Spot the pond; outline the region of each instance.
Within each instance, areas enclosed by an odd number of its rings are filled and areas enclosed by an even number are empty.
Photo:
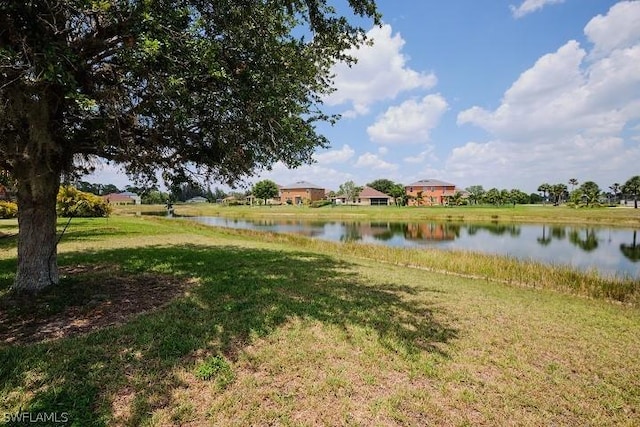
[[[506,256],[552,264],[566,264],[582,270],[594,269],[605,275],[615,274],[640,278],[640,230],[631,228],[612,228],[588,226],[490,223],[484,224],[445,222],[425,222],[415,223],[355,221],[307,221],[287,219],[277,220],[249,220],[218,217],[194,217],[188,219],[212,226],[298,234],[331,241],[353,241],[408,248],[432,247],[450,250],[465,250]]]

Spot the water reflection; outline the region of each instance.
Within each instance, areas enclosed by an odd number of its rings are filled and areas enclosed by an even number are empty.
[[[619,274],[640,277],[640,246],[636,230],[632,229],[585,227],[554,225],[483,223],[442,222],[428,221],[417,223],[374,221],[345,222],[335,221],[304,221],[297,219],[277,219],[252,221],[240,219],[229,219],[217,217],[200,217],[193,220],[216,226],[301,234],[319,239],[345,242],[358,241],[398,247],[417,247],[432,246],[444,249],[457,249],[502,255],[554,264],[568,264],[580,269],[594,269],[606,274]]]
[[[590,252],[594,250],[598,247],[598,239],[596,231],[593,229],[588,229],[580,230],[572,229],[569,233],[569,241],[581,249],[585,251]]]
[[[453,240],[460,236],[460,225],[456,225],[448,223],[438,223],[428,222],[430,223],[405,224],[404,236],[406,239],[418,241],[446,241]]]
[[[556,225],[549,227],[546,225],[542,225],[542,234],[536,239],[539,244],[543,246],[548,246],[553,240],[563,240],[568,237],[569,242],[584,251],[589,252],[595,250],[598,246],[599,239],[597,230],[594,228],[578,228],[572,227],[570,228]]]
[[[640,245],[637,244],[637,232],[635,229],[633,232],[633,239],[631,244],[620,244],[620,250],[625,257],[633,262],[637,262],[640,261]]]
[[[486,231],[493,235],[500,236],[506,234],[512,236],[516,236],[520,235],[521,231],[521,227],[517,225],[509,224],[502,224],[495,222],[489,224],[469,224],[465,225],[468,231],[469,235],[474,235],[478,233],[478,231]]]
[[[547,226],[543,224],[542,229],[542,236],[537,238],[537,242],[544,246],[545,246],[549,245],[552,241],[553,239],[552,238],[547,231]]]

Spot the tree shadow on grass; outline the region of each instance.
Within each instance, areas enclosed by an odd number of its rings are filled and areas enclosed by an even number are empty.
[[[114,412],[113,399],[126,399],[131,410],[126,417],[129,425],[137,425],[145,421],[155,409],[169,404],[172,391],[182,384],[175,371],[182,367],[190,369],[195,353],[220,354],[231,360],[257,337],[266,336],[293,318],[309,319],[344,328],[359,326],[375,331],[382,345],[390,351],[412,354],[424,352],[440,352],[441,345],[456,337],[456,331],[435,321],[427,298],[417,299],[420,293],[430,291],[393,283],[370,285],[355,271],[352,264],[315,253],[189,245],[176,247],[152,247],[67,254],[61,255],[61,264],[76,265],[102,264],[119,266],[121,270],[131,275],[155,273],[184,279],[195,278],[200,282],[168,305],[132,319],[121,325],[85,335],[32,345],[0,347],[0,395],[7,396],[0,401],[5,410],[27,403],[20,409],[31,412],[67,412],[73,425],[108,425],[119,415]],[[110,274],[106,271],[103,276],[93,275],[84,286],[90,287]],[[30,397],[25,401],[21,395],[26,391]],[[136,283],[143,290],[145,281]]]

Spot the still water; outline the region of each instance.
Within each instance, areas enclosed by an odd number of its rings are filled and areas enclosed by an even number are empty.
[[[470,251],[509,256],[552,264],[567,264],[582,270],[594,269],[605,275],[617,274],[640,278],[640,229],[626,228],[608,228],[588,226],[543,225],[531,224],[503,224],[497,223],[485,224],[438,222],[404,223],[392,222],[303,221],[297,220],[245,220],[216,217],[195,217],[190,219],[204,224],[223,227],[299,234],[331,241],[355,241],[399,247],[417,248],[422,247]]]

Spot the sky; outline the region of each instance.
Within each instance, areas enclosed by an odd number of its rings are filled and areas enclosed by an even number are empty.
[[[339,63],[334,67],[336,91],[324,100],[327,112],[343,115],[336,125],[321,124],[317,130],[329,138],[331,146],[314,154],[316,163],[291,170],[278,163],[272,170],[248,179],[249,184],[268,178],[283,186],[303,179],[333,191],[350,179],[360,186],[383,177],[406,185],[422,179],[436,179],[452,183],[461,189],[474,185],[536,192],[541,183],[567,183],[573,177],[580,182],[595,181],[603,190],[640,173],[640,0],[624,1],[602,0],[377,0],[384,24],[378,28],[363,20],[374,43],[351,52],[359,61],[351,68]],[[116,167],[106,165],[84,180],[125,186],[129,180]]]

